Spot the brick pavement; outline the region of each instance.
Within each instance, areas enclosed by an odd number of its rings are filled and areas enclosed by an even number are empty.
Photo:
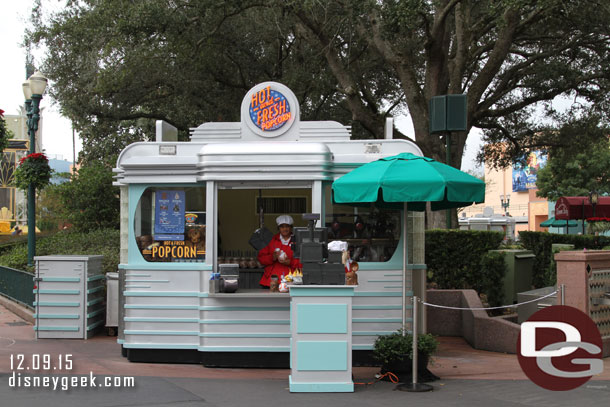
[[[197,378],[208,378],[234,380],[245,379],[288,379],[289,369],[241,369],[207,368],[200,365],[186,364],[170,364],[132,363],[122,356],[120,347],[115,338],[100,334],[88,340],[62,339],[35,339],[32,325],[0,305],[0,373],[10,373],[10,355],[20,353],[27,355],[36,354],[47,354],[56,355],[69,353],[73,355],[74,366],[70,374],[86,374],[92,371],[97,374]],[[433,358],[429,370],[442,379],[492,380],[527,380],[520,367],[516,355],[475,350],[460,337],[441,337],[438,352]],[[371,367],[355,367],[354,374],[356,381],[371,381],[379,368]],[[595,376],[593,380],[610,380],[610,358],[605,358],[603,374]]]

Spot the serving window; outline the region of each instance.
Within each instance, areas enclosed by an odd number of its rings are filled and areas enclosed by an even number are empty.
[[[378,208],[374,206],[365,207],[358,207],[333,203],[331,197],[331,185],[325,187],[326,207],[325,225],[328,229],[328,241],[338,240],[348,242],[351,260],[359,262],[386,262],[390,260],[397,248],[401,232],[401,210]]]
[[[254,231],[261,227],[261,220],[266,228],[274,234],[278,233],[276,219],[279,215],[286,214],[291,215],[295,222],[294,227],[306,226],[307,222],[302,219],[302,214],[311,211],[311,189],[297,187],[255,188],[245,184],[238,187],[229,184],[222,185],[218,192],[218,252],[219,262],[228,262],[241,263],[257,257],[257,251],[248,243]],[[262,220],[259,214],[262,208]]]
[[[138,248],[144,259],[148,262],[204,262],[206,254],[206,241],[205,237],[206,219],[206,202],[205,187],[159,187],[155,188],[147,188],[139,201],[133,225]]]

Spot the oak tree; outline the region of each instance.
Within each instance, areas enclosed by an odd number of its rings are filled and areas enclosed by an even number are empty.
[[[171,0],[84,0],[67,2],[67,7],[46,20],[38,6],[34,13],[35,28],[27,36],[28,43],[48,45],[43,68],[54,83],[51,93],[86,136],[85,144],[99,145],[102,150],[90,148],[87,154],[119,148],[125,140],[150,136],[150,120],[163,119],[177,126],[185,139],[189,128],[206,121],[236,121],[241,98],[254,84],[268,80],[281,81],[295,91],[302,108],[302,119],[311,120],[332,119],[353,124],[354,137],[381,138],[387,115],[408,114],[415,130],[412,137],[425,155],[444,162],[445,142],[443,134],[429,134],[429,101],[432,96],[467,93],[467,131],[452,134],[452,165],[459,168],[468,134],[473,127],[483,129],[485,142],[504,143],[505,149],[486,149],[487,159],[494,165],[505,166],[531,149],[568,148],[571,142],[556,137],[552,100],[558,97],[569,97],[597,112],[607,122],[610,70],[610,6],[603,0],[384,0]],[[106,144],[106,130],[117,135]],[[442,225],[442,217],[434,217],[432,225]],[[395,137],[408,137],[395,128]]]

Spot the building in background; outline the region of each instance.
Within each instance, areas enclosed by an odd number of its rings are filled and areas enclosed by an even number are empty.
[[[69,181],[69,176],[72,172],[73,168],[73,163],[68,161],[64,159],[62,155],[48,155],[49,163],[50,168],[54,171],[51,178],[51,184],[60,184]]]
[[[460,218],[483,217],[488,217],[490,213],[515,217],[515,230],[517,234],[522,230],[535,231],[547,231],[548,229],[539,225],[549,218],[549,204],[547,199],[536,196],[537,189],[536,187],[537,173],[546,163],[546,156],[538,152],[533,152],[528,155],[525,166],[517,165],[498,170],[485,165],[485,178],[486,186],[485,203],[471,206],[463,209],[460,213]]]
[[[7,147],[2,154],[0,162],[0,222],[4,227],[11,222],[16,222],[20,224],[27,224],[27,207],[25,194],[14,186],[14,175],[15,169],[20,159],[28,154],[29,150],[29,137],[27,131],[27,117],[23,106],[21,106],[17,114],[13,115],[5,113],[4,117],[8,128],[12,132],[14,136],[9,142]],[[35,151],[40,153],[42,144],[42,137],[44,122],[42,113],[38,131],[36,135],[36,142]],[[7,232],[1,229],[0,232]]]

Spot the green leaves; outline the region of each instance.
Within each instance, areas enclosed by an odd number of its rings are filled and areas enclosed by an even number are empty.
[[[34,44],[46,44],[47,53],[42,68],[54,84],[51,94],[60,103],[63,114],[71,118],[83,139],[83,159],[93,161],[100,159],[109,164],[128,143],[154,138],[154,120],[165,120],[178,128],[180,140],[188,140],[190,128],[209,121],[239,121],[239,107],[246,92],[256,83],[272,80],[286,83],[301,99],[301,118],[334,119],[349,122],[351,114],[338,105],[340,96],[319,52],[298,41],[288,14],[282,7],[250,1],[222,1],[200,0],[196,2],[153,0],[143,2],[102,0],[93,2],[73,2],[47,20],[37,22],[26,40]]]
[[[116,271],[119,263],[120,239],[118,230],[110,229],[105,229],[79,233],[72,231],[61,231],[52,236],[41,237],[37,239],[36,253],[40,256],[49,255],[64,255],[68,254],[95,255],[103,255],[104,257],[102,266],[104,273]],[[0,264],[13,268],[23,270],[27,270],[27,241],[14,246],[0,256]]]
[[[46,20],[39,6],[33,16],[34,30],[27,34],[26,45],[45,45],[47,52],[42,68],[54,84],[50,94],[60,103],[62,112],[73,120],[76,129],[87,135],[85,156],[116,156],[127,141],[151,139],[154,120],[162,119],[178,127],[181,140],[187,140],[189,128],[210,121],[239,121],[239,106],[244,95],[254,84],[271,80],[281,82],[291,88],[300,100],[302,120],[333,120],[352,125],[354,138],[381,138],[386,115],[410,114],[418,144],[425,155],[437,159],[444,157],[444,146],[438,134],[429,134],[428,102],[431,96],[454,93],[468,93],[468,125],[482,129],[489,143],[507,142],[508,148],[494,150],[486,159],[505,164],[518,157],[527,149],[549,148],[557,144],[549,128],[535,113],[558,95],[575,98],[601,112],[610,112],[609,88],[610,64],[608,25],[610,10],[602,0],[526,0],[433,2],[424,0],[284,1],[227,0],[167,1],[95,0],[69,3]],[[457,135],[453,164],[461,162],[466,133]],[[118,142],[104,143],[107,137]]]
[[[525,249],[532,250],[536,257],[534,265],[534,270],[533,283],[536,288],[540,288],[555,284],[556,280],[556,270],[550,268],[553,243],[561,243],[574,244],[576,250],[581,250],[585,248],[592,250],[598,250],[610,245],[610,237],[606,236],[582,235],[573,235],[557,234],[544,232],[523,231],[519,233],[521,243]]]
[[[561,144],[550,149],[547,164],[538,174],[537,184],[538,190],[537,195],[556,201],[560,196],[580,196],[585,195],[594,190],[600,193],[610,193],[610,142],[608,138],[610,131],[610,126],[604,125],[599,115],[591,114],[581,117],[568,117],[564,126],[557,130],[556,138]]]
[[[382,335],[375,340],[373,353],[375,358],[380,362],[386,364],[396,361],[403,361],[407,358],[412,360],[413,351],[412,347],[413,343],[413,339],[412,335],[408,333],[403,336],[402,331],[398,331],[389,335]],[[438,342],[434,336],[430,334],[418,335],[417,347],[419,354],[428,356],[432,354],[437,350]]]
[[[88,165],[81,167],[71,181],[58,186],[53,190],[53,194],[61,203],[60,211],[62,216],[70,222],[78,231],[87,231],[108,228],[119,228],[119,204],[118,189],[112,186],[112,171],[108,168],[99,163],[89,163]]]
[[[435,283],[439,289],[474,289],[480,294],[486,294],[491,305],[501,305],[502,282],[505,272],[504,262],[500,254],[499,258],[496,253],[488,253],[489,250],[498,249],[505,235],[500,232],[447,230],[427,230],[426,235],[426,262],[428,269],[428,282]]]
[[[507,305],[504,296],[504,287],[503,280],[507,272],[507,267],[504,254],[500,252],[488,252],[481,257],[479,267],[477,268],[476,279],[473,288],[478,292],[486,295],[489,305],[493,307],[498,306]]]
[[[29,186],[33,185],[36,190],[40,191],[49,185],[52,173],[47,157],[41,153],[32,153],[21,159],[19,164],[15,170],[15,183],[16,187],[24,191],[28,191]]]
[[[1,154],[8,145],[8,141],[11,137],[10,131],[8,129],[6,125],[6,122],[3,116],[4,111],[0,109],[0,152]]]

